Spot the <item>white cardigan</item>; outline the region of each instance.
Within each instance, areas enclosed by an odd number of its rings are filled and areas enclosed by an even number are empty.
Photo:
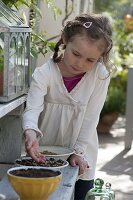
[[[99,116],[105,100],[110,79],[108,76],[108,73],[104,65],[97,63],[90,71],[89,70],[69,94],[63,82],[62,76],[58,67],[51,59],[45,64],[40,67],[36,68],[32,80],[27,99],[27,106],[25,111],[23,115],[23,129],[33,129],[43,135],[40,142],[42,146],[44,144],[51,145],[58,145],[70,147],[75,149],[76,153],[83,154],[89,165],[91,169],[87,169],[89,170],[79,178],[83,179],[90,180],[94,178],[97,158],[98,144],[98,140],[96,128],[99,120]]]

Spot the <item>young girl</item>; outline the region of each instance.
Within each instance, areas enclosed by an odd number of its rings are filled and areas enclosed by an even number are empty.
[[[93,179],[94,179],[98,147],[98,141],[96,128],[99,120],[99,116],[105,100],[110,79],[109,77],[111,69],[109,66],[109,53],[112,47],[112,42],[111,38],[112,32],[108,18],[100,14],[86,15],[88,14],[83,14],[68,22],[62,31],[61,37],[55,47],[55,51],[52,58],[47,63],[40,67],[36,68],[33,77],[28,95],[26,109],[23,116],[23,126],[25,138],[25,147],[28,154],[37,162],[45,160],[39,152],[39,141],[36,137],[41,136],[40,144],[55,145],[70,147],[75,149],[75,153],[69,157],[69,161],[72,166],[79,165],[79,179],[76,183],[75,188],[75,200],[80,200],[84,199],[87,191],[93,187]]]

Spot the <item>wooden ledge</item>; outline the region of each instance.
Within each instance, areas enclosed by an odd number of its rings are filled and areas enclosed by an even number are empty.
[[[12,102],[4,103],[0,103],[0,118],[1,118],[18,107],[23,104],[26,100],[27,95],[24,95],[16,99],[11,101]]]

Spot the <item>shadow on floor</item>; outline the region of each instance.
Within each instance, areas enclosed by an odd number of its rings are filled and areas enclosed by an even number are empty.
[[[128,155],[129,150],[124,149],[123,151],[122,151],[116,156],[111,160],[105,164],[105,165],[100,168],[101,171],[105,171],[109,174],[112,175],[116,175],[117,172],[118,175],[123,174],[129,175],[133,176],[133,160],[133,155]],[[132,181],[133,179],[133,178],[132,176]]]

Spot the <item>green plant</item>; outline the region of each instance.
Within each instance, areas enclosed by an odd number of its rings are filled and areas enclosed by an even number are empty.
[[[24,5],[29,8],[29,26],[31,29],[31,45],[30,52],[31,56],[36,58],[40,52],[44,57],[48,51],[53,51],[55,44],[55,43],[46,39],[46,33],[41,33],[36,30],[36,27],[37,19],[38,21],[41,17],[41,11],[38,4],[39,1],[35,0],[11,0],[13,1],[7,0],[2,0],[2,2],[6,4],[8,7],[12,8],[12,6],[15,6],[18,11],[21,5]],[[46,4],[49,10],[50,9],[53,11],[54,19],[56,19],[58,15],[61,15],[61,9],[56,6],[54,0],[43,0]]]
[[[114,41],[114,51],[117,52],[117,56],[113,56],[114,62],[113,60],[114,64],[115,64],[119,66],[126,66],[133,65],[133,59],[132,61],[133,55],[133,32],[132,32],[126,28],[126,25],[123,19],[118,19],[114,21],[114,27],[113,25],[114,31],[113,39]]]
[[[2,56],[0,56],[0,72],[3,71],[4,63],[4,57]]]
[[[102,117],[106,114],[112,113],[114,112],[120,114],[125,114],[126,100],[126,94],[127,82],[127,78],[128,70],[126,69],[119,71],[117,71],[115,75],[111,79],[108,91],[105,103],[101,113],[101,117]]]
[[[54,42],[50,41],[49,41],[46,39],[45,38],[44,34],[37,34],[32,32],[31,39],[33,41],[31,47],[31,56],[36,57],[37,57],[37,55],[41,53],[44,57],[45,56],[47,52],[52,51],[54,50],[55,44]]]

